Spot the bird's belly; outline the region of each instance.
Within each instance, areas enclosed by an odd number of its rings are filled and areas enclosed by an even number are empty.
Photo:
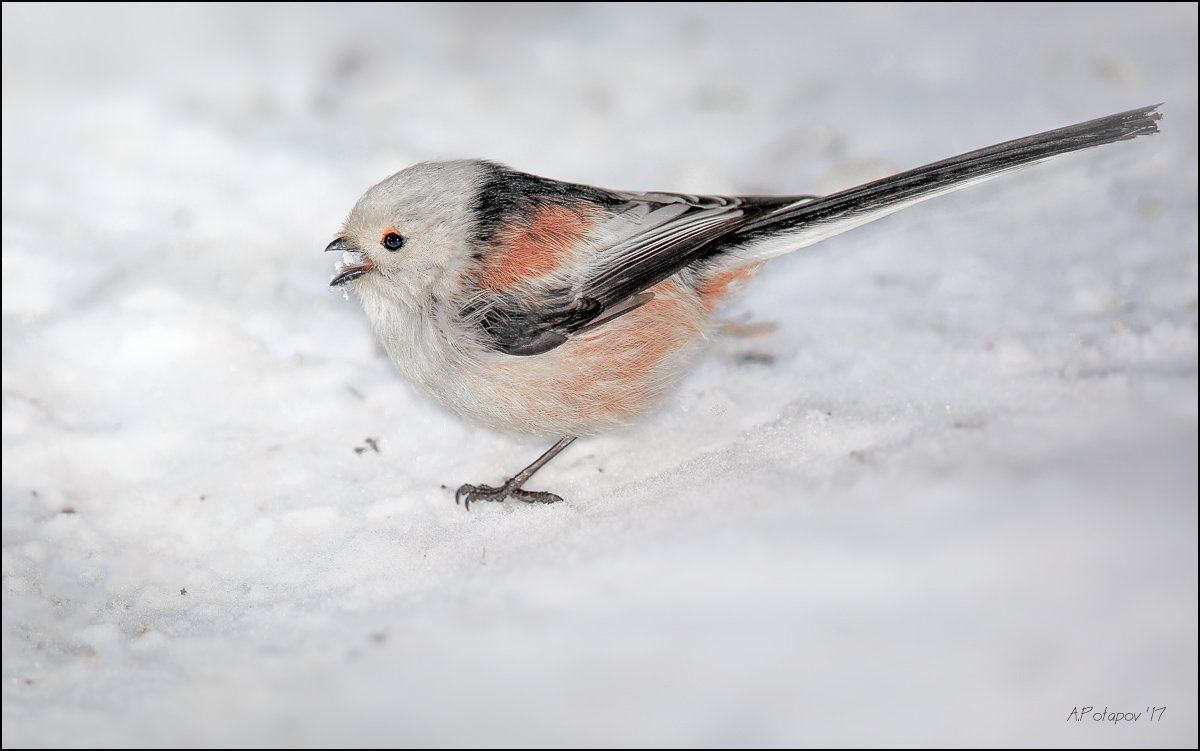
[[[549,435],[586,435],[629,424],[654,406],[669,391],[703,348],[712,312],[695,291],[671,279],[654,287],[655,298],[639,308],[540,355],[521,357],[489,352],[466,376],[473,386],[463,393],[468,398],[447,406],[465,416],[503,431]]]

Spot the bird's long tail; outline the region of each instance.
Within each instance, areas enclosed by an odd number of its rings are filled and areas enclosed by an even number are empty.
[[[1002,143],[943,160],[830,195],[785,206],[738,229],[737,234],[744,237],[743,252],[748,260],[762,260],[801,248],[883,217],[919,202],[962,188],[1055,156],[1158,132],[1159,104],[1132,110]]]

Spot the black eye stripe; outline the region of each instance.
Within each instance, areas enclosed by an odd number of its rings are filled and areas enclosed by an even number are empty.
[[[384,236],[382,243],[387,250],[395,252],[402,248],[405,242],[404,238],[400,235],[394,232],[390,232]]]

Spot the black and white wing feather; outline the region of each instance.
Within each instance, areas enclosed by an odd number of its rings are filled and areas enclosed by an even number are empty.
[[[730,197],[605,191],[507,171],[529,186],[531,200],[572,201],[572,195],[606,207],[608,217],[598,229],[593,261],[579,265],[578,274],[564,285],[508,292],[480,293],[463,311],[483,331],[487,343],[493,350],[515,355],[536,355],[557,347],[574,334],[593,329],[649,301],[647,290],[685,268],[714,261],[756,263],[806,246],[890,214],[914,204],[1062,154],[1157,132],[1158,106],[1145,107],[991,146],[823,197]]]

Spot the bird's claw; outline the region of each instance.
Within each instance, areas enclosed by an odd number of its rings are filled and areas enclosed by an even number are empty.
[[[506,483],[498,488],[484,485],[478,486],[471,484],[465,484],[459,487],[455,494],[456,506],[461,500],[465,509],[469,510],[470,504],[478,501],[501,502],[510,497],[526,503],[553,503],[563,501],[561,497],[553,493],[542,491],[529,491]]]

